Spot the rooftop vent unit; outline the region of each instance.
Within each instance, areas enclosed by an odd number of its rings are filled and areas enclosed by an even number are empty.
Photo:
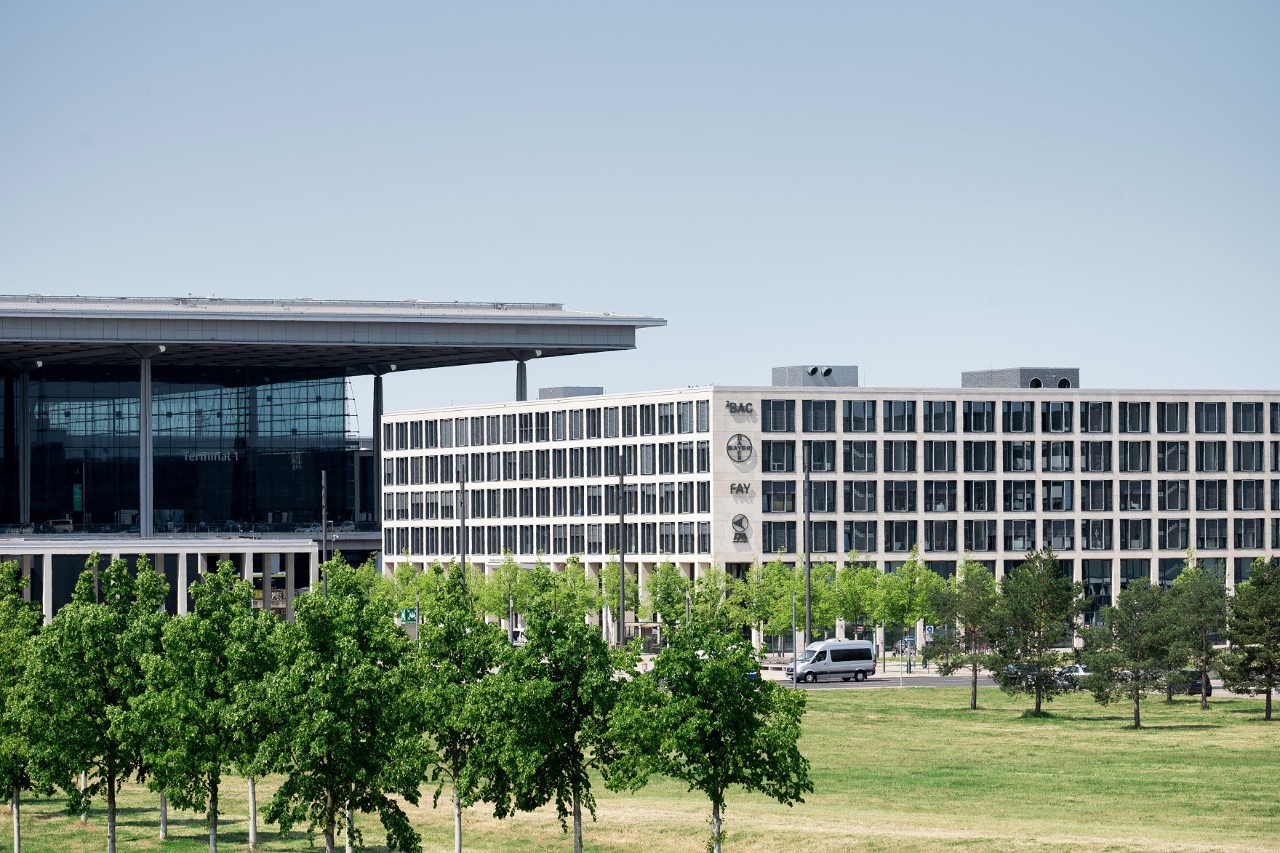
[[[555,387],[540,388],[538,394],[540,400],[602,395],[605,389],[601,386],[561,386]]]
[[[772,386],[777,387],[858,387],[858,367],[849,365],[805,365],[801,366],[776,367],[772,369]]]
[[[1044,388],[1080,388],[1079,368],[1072,368],[1019,367],[1011,368],[962,372],[961,388],[998,388],[1002,389],[1023,388],[1039,389]]]

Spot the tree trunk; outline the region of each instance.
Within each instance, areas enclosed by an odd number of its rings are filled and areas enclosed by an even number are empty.
[[[207,816],[208,822],[209,853],[217,853],[218,798],[218,780],[216,776],[211,776],[209,787],[209,800]]]
[[[574,830],[573,844],[574,853],[582,853],[582,824],[581,801],[581,793],[575,789],[573,799],[573,808]]]
[[[353,809],[350,800],[348,800],[345,809],[345,822],[346,826],[345,839],[345,853],[353,853],[353,839],[354,841],[353,826],[354,822]]]
[[[978,674],[979,665],[975,658],[971,667],[972,671],[971,690],[971,701],[970,710],[977,710]]]
[[[165,792],[162,790],[159,795],[159,803],[160,831],[159,836],[161,841],[168,840],[167,800]]]
[[[256,795],[256,778],[252,775],[248,777],[249,815],[249,832],[248,841],[250,850],[256,850],[258,844],[257,829],[258,825]]]
[[[107,774],[107,803],[108,853],[116,853],[116,797],[115,772],[110,769]]]
[[[1265,711],[1264,720],[1268,721],[1272,721],[1272,690],[1268,687],[1265,700]]]
[[[1166,682],[1166,698],[1165,700],[1166,704],[1172,704],[1174,700],[1173,699],[1173,687],[1171,683]]]
[[[722,853],[720,807],[718,802],[713,801],[712,806],[711,820],[713,853]]]
[[[1037,670],[1037,675],[1035,687],[1035,714],[1039,715],[1041,713],[1042,705],[1042,687],[1039,680],[1039,673]]]
[[[88,776],[87,771],[82,771],[80,778],[79,788],[82,793],[87,790],[88,784]],[[87,824],[87,808],[80,814],[80,821],[82,825]]]
[[[14,853],[21,853],[20,814],[20,792],[18,786],[14,784],[11,797],[11,806],[13,825],[13,841]]]
[[[326,800],[324,816],[325,818],[324,830],[325,848],[325,853],[335,853],[335,817],[336,807],[333,796],[331,792],[326,792],[325,800]]]
[[[1201,676],[1201,710],[1208,710],[1208,692],[1209,686],[1207,665],[1202,667],[1200,672]]]
[[[1133,693],[1134,709],[1134,729],[1141,729],[1140,708],[1140,693],[1135,689]]]
[[[455,853],[462,853],[462,814],[460,797],[455,783],[453,788],[452,799],[454,822],[454,830],[455,838],[454,847]]]

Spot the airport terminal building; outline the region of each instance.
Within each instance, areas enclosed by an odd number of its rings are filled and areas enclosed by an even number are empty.
[[[384,378],[424,369],[495,362],[515,363],[515,397],[523,397],[527,362],[557,356],[632,349],[637,329],[663,324],[660,319],[573,311],[548,303],[451,303],[257,299],[0,296],[0,557],[20,560],[31,598],[42,603],[47,619],[67,601],[90,552],[132,558],[145,553],[170,582],[170,612],[186,610],[188,582],[218,559],[233,559],[254,583],[259,603],[290,616],[293,594],[315,582],[319,560],[333,548],[357,560],[381,549],[379,445]],[[355,432],[351,377],[372,377],[373,436],[363,440]]]
[[[654,565],[670,560],[693,578],[714,564],[737,574],[760,560],[844,562],[849,554],[891,571],[918,545],[930,568],[947,576],[966,558],[983,562],[1000,576],[1032,550],[1048,546],[1095,600],[1087,621],[1133,578],[1171,584],[1191,550],[1233,586],[1246,578],[1253,559],[1280,551],[1280,392],[1081,389],[1077,369],[1027,368],[963,373],[959,388],[863,388],[854,366],[777,367],[768,387],[708,387],[614,395],[597,388],[543,389],[538,401],[389,413],[383,421],[383,561],[387,571],[403,559],[419,565],[464,558],[475,565],[496,565],[508,550],[523,564],[541,558],[555,566],[576,555],[596,575],[621,550],[642,583]]]

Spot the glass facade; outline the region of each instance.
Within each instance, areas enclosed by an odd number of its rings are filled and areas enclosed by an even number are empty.
[[[357,454],[346,436],[347,390],[344,378],[274,382],[243,370],[198,371],[154,368],[152,375],[152,427],[155,532],[160,533],[234,532],[248,529],[289,531],[321,520],[320,472],[327,471],[329,519],[338,522],[354,520]],[[28,389],[31,457],[30,526],[34,532],[137,532],[140,504],[139,452],[140,382],[138,369],[49,367],[30,374]],[[20,381],[7,377],[3,396],[4,442],[1,465],[7,484],[19,483]],[[14,528],[20,521],[18,488],[0,489],[0,526]]]

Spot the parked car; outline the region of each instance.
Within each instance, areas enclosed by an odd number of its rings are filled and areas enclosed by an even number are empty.
[[[1201,678],[1199,670],[1184,670],[1169,679],[1169,683],[1175,693],[1182,693],[1188,695],[1199,696],[1202,691]],[[1205,685],[1204,691],[1207,696],[1212,696],[1212,686],[1211,682]]]
[[[816,682],[820,676],[837,676],[846,682],[851,679],[862,681],[876,672],[876,649],[873,642],[858,640],[826,640],[812,643],[799,655],[795,672],[796,679],[801,681]],[[792,677],[792,666],[788,664],[784,672],[788,678]]]
[[[1057,674],[1057,678],[1060,685],[1065,689],[1080,689],[1082,680],[1092,674],[1090,670],[1083,666],[1078,664],[1073,664],[1062,667]]]

